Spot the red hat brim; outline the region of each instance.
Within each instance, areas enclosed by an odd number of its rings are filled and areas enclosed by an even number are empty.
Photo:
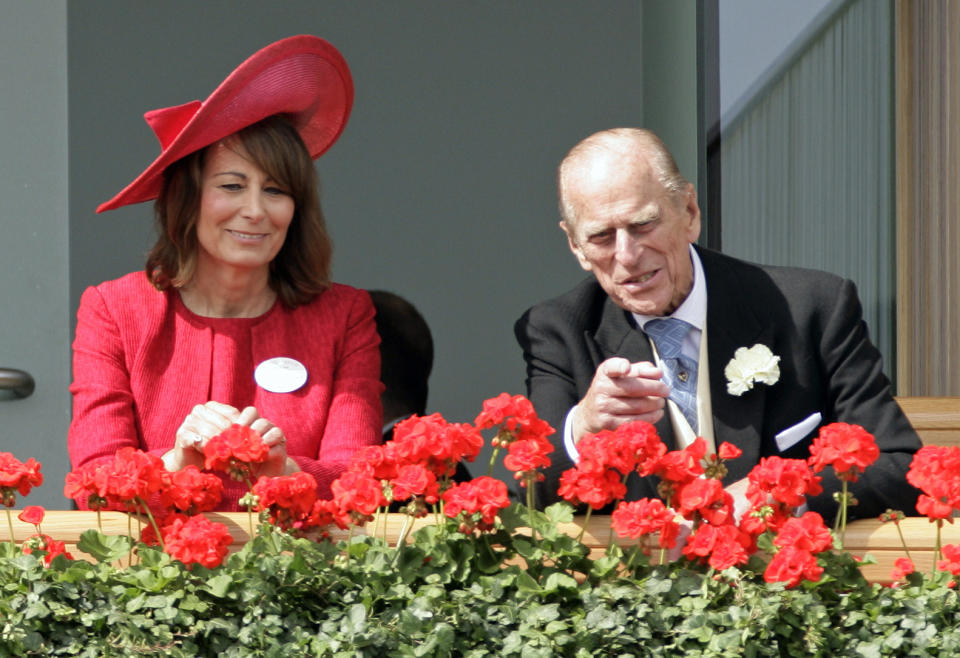
[[[162,152],[137,178],[114,197],[97,208],[97,213],[127,205],[154,199],[160,194],[163,171],[172,163],[267,117],[277,114],[286,115],[298,131],[313,159],[317,158],[335,142],[345,128],[352,106],[354,95],[352,78],[346,62],[337,49],[324,39],[307,34],[280,40],[261,49],[238,66],[202,103],[198,101],[146,113],[145,118],[161,142]]]

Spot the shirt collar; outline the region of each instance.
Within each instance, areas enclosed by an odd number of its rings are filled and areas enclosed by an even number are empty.
[[[691,243],[689,251],[693,269],[693,285],[691,291],[683,302],[669,317],[680,319],[688,323],[698,330],[702,332],[705,325],[707,306],[707,294],[705,278],[700,258],[696,251]],[[641,329],[648,321],[660,316],[645,315],[633,313],[633,317]]]

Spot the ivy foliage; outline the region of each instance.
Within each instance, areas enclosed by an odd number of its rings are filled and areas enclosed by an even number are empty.
[[[613,549],[607,557],[591,561],[587,547],[557,530],[557,523],[572,520],[570,508],[562,504],[534,514],[519,504],[504,512],[495,533],[465,537],[450,520],[420,529],[399,551],[375,536],[356,536],[338,545],[296,539],[265,523],[253,540],[215,569],[188,568],[156,549],[137,545],[131,567],[112,566],[132,548],[130,539],[86,532],[79,547],[100,562],[72,561],[60,555],[45,567],[42,551],[25,555],[13,544],[0,543],[0,656],[209,656],[234,657],[515,656],[520,658],[618,656],[950,656],[960,654],[960,600],[948,574],[912,574],[895,588],[867,584],[850,555],[838,551],[823,558],[824,578],[792,589],[763,582],[761,562],[716,573],[687,561],[656,567],[637,549]]]

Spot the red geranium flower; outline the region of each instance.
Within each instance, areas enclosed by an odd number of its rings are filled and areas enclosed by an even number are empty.
[[[945,520],[953,524],[952,512],[954,508],[951,504],[940,501],[925,494],[920,494],[917,499],[916,508],[919,513],[927,517],[932,521],[937,520]]]
[[[513,431],[519,425],[537,418],[533,405],[528,399],[521,395],[511,395],[507,393],[502,393],[498,396],[484,401],[482,405],[483,409],[473,423],[479,429],[487,429],[498,425],[505,424],[508,430]]]
[[[677,510],[687,519],[693,519],[698,512],[704,520],[713,525],[722,525],[731,521],[733,517],[733,497],[725,491],[722,484],[719,480],[711,478],[697,478],[682,486],[676,497]]]
[[[831,464],[838,478],[856,483],[859,475],[879,457],[879,451],[874,437],[861,426],[844,423],[831,423],[821,428],[818,437],[811,443],[809,462],[815,472],[819,472]]]
[[[937,561],[937,568],[942,571],[948,571],[955,576],[960,576],[960,545],[952,544],[942,545],[941,552],[943,559]]]
[[[806,502],[806,497],[822,494],[821,477],[813,474],[805,459],[788,459],[772,456],[761,459],[748,475],[749,483],[746,496],[754,506],[758,506],[772,501],[791,507],[798,507]]]
[[[249,427],[233,424],[227,429],[208,440],[203,449],[205,461],[204,465],[206,469],[223,471],[229,474],[232,479],[244,481],[250,478],[254,465],[264,462],[269,454],[269,447],[264,443],[260,434]]]
[[[792,511],[788,511],[783,505],[760,504],[754,506],[742,516],[739,524],[741,529],[753,537],[757,537],[767,531],[776,532],[789,518],[793,518]]]
[[[735,445],[728,442],[722,442],[718,449],[718,455],[720,459],[727,460],[736,459],[742,455],[742,450]]]
[[[702,437],[697,437],[695,441],[683,449],[668,452],[661,457],[653,472],[668,484],[672,485],[674,491],[681,485],[701,476],[704,472],[703,460],[706,453],[706,443]]]
[[[526,479],[533,472],[551,465],[551,460],[548,455],[554,450],[553,445],[544,438],[532,438],[513,441],[508,446],[508,453],[504,459],[504,466],[515,473],[515,478],[521,481],[521,486],[526,486]]]
[[[390,481],[394,501],[404,501],[417,496],[422,496],[426,504],[435,504],[439,498],[439,487],[435,474],[423,466],[418,464],[403,465],[399,470],[398,476]]]
[[[902,557],[895,560],[894,567],[891,573],[891,580],[898,581],[903,579],[909,574],[914,572],[915,566],[910,558]]]
[[[19,461],[13,454],[6,452],[0,452],[0,500],[7,508],[15,506],[17,491],[23,496],[28,495],[32,487],[41,485],[44,477],[40,471],[42,465],[31,457],[24,463]]]
[[[435,413],[428,416],[413,416],[398,423],[394,428],[393,439],[386,444],[384,459],[397,467],[410,464],[420,464],[431,470],[439,478],[450,478],[456,470],[456,464],[462,461],[473,461],[483,445],[483,439],[478,430],[470,425],[449,423],[439,414]],[[386,472],[390,477],[394,477],[395,473]]]
[[[332,483],[331,488],[332,494],[340,509],[351,516],[354,523],[360,524],[369,520],[379,507],[389,504],[384,496],[381,482],[368,475],[363,473],[347,471]]]
[[[806,512],[800,517],[792,517],[784,522],[774,540],[775,545],[782,548],[788,546],[814,553],[819,553],[832,547],[833,539],[831,532],[824,524],[822,517],[817,512]]]
[[[635,539],[648,535],[659,533],[659,545],[663,548],[673,548],[676,544],[681,525],[675,521],[676,514],[664,505],[660,499],[643,498],[637,501],[621,502],[614,511],[611,517],[611,524],[615,532],[621,537],[629,537]]]
[[[115,509],[139,509],[161,488],[165,471],[162,460],[156,456],[128,446],[119,449],[111,462],[104,464],[92,471],[98,497],[108,500],[108,506]]]
[[[360,448],[352,457],[348,470],[359,472],[364,472],[379,480],[391,479],[396,476],[398,463],[387,454],[387,445],[368,445]]]
[[[310,473],[299,471],[289,475],[274,477],[261,476],[254,485],[252,491],[258,498],[258,510],[267,510],[273,523],[285,529],[299,529],[305,526],[304,522],[311,513],[317,498],[317,481]]]
[[[26,523],[38,526],[42,522],[45,512],[43,506],[26,506],[18,516],[18,519]]]
[[[478,430],[498,427],[498,433],[492,442],[494,446],[504,446],[516,440],[544,439],[556,431],[549,424],[538,417],[531,402],[522,395],[503,394],[483,402],[483,410],[476,418],[474,424]]]
[[[577,446],[579,457],[578,467],[585,471],[600,471],[604,469],[613,469],[622,475],[626,475],[635,470],[642,476],[650,475],[657,466],[661,457],[667,452],[666,447],[660,439],[653,425],[640,421],[621,424],[615,431],[606,430],[584,436]]]
[[[623,497],[626,493],[626,487],[617,472],[613,470],[603,470],[598,472],[584,471],[578,467],[566,470],[560,477],[558,493],[563,499],[575,505],[586,504],[595,509],[599,509]]]
[[[188,517],[173,515],[161,529],[166,552],[172,557],[189,566],[196,563],[208,568],[219,566],[228,552],[233,540],[226,525],[209,521],[202,515]]]
[[[445,503],[444,512],[449,518],[460,518],[460,532],[471,533],[475,530],[492,530],[499,510],[509,506],[508,492],[505,484],[500,480],[486,476],[480,476],[470,481],[457,484],[443,493],[442,498]]]
[[[818,581],[822,575],[823,569],[817,562],[816,557],[810,552],[791,546],[785,546],[779,550],[768,564],[764,573],[764,580],[769,583],[776,582],[785,582],[788,588],[794,588],[801,580]]]
[[[323,527],[334,524],[341,529],[345,529],[348,527],[350,520],[349,516],[340,508],[334,500],[316,500],[308,517],[304,522],[304,527]]]
[[[706,560],[710,566],[719,571],[740,564],[746,563],[749,559],[748,549],[752,548],[753,542],[751,537],[732,524],[716,525],[705,524],[698,527],[688,539],[683,551],[684,555],[691,559],[697,559]]]
[[[68,559],[72,560],[75,558],[66,549],[65,542],[56,540],[49,536],[43,534],[39,534],[28,538],[22,543],[22,552],[25,554],[31,554],[35,550],[45,551],[44,561],[45,565],[49,567],[53,559],[58,555],[63,555]]]
[[[216,474],[202,472],[196,465],[189,465],[182,470],[165,473],[163,486],[160,492],[161,503],[164,507],[177,510],[190,515],[214,510],[221,501],[223,492],[223,482]]]
[[[81,507],[85,506],[94,511],[106,508],[109,500],[99,494],[98,483],[96,472],[101,468],[103,464],[90,462],[68,473],[65,478],[64,493],[65,497],[74,499]]]
[[[917,506],[918,511],[932,520],[947,520],[952,522],[952,511],[960,508],[960,446],[923,446],[914,456],[906,477],[909,483],[922,490],[924,494],[918,497]]]

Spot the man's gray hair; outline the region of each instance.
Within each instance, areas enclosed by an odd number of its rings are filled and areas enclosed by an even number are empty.
[[[616,128],[594,133],[574,146],[562,160],[558,169],[559,212],[564,222],[569,226],[574,226],[576,210],[573,204],[568,201],[565,189],[571,182],[571,177],[577,165],[601,154],[612,153],[627,156],[645,156],[657,175],[659,181],[670,193],[677,194],[685,192],[690,183],[680,172],[672,155],[659,137],[648,129],[634,128]]]

